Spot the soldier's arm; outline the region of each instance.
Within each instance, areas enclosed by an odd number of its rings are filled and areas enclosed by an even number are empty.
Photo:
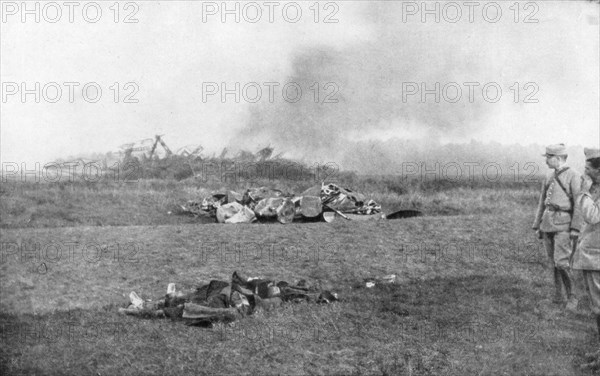
[[[541,191],[537,209],[535,219],[532,227],[534,230],[538,230],[540,225],[541,220],[544,210],[544,206],[546,195],[546,179],[545,177],[542,181],[541,187]]]
[[[596,224],[600,223],[600,198],[594,202],[589,193],[585,192],[580,194],[577,200],[579,206],[581,211],[582,216],[587,223],[592,224]]]
[[[572,176],[570,180],[570,188],[573,199],[572,206],[573,213],[571,222],[570,229],[576,231],[580,231],[584,224],[584,220],[580,206],[577,204],[576,199],[581,193],[581,176],[577,173]]]

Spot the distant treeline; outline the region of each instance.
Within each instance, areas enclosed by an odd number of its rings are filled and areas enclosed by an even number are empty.
[[[430,142],[419,142],[395,139],[379,142],[373,141],[357,142],[351,151],[344,153],[339,162],[344,168],[362,174],[374,175],[379,174],[391,174],[409,177],[417,175],[444,175],[451,178],[462,174],[462,180],[473,175],[494,180],[494,170],[501,170],[503,179],[511,176],[517,180],[521,180],[537,175],[543,175],[548,170],[543,156],[545,146],[536,144],[524,146],[516,144],[512,145],[505,145],[495,142],[486,143],[475,141],[468,143],[457,143],[441,144],[434,141]],[[568,164],[581,172],[584,166],[583,146],[568,146]]]
[[[118,165],[121,176],[127,176],[128,180],[147,179],[174,179],[178,181],[193,178],[205,182],[212,181],[229,182],[234,184],[259,180],[320,181],[343,179],[356,175],[369,177],[392,176],[402,182],[414,181],[423,186],[450,186],[470,184],[525,183],[537,182],[548,170],[543,155],[544,145],[504,145],[493,142],[484,143],[475,141],[459,144],[442,144],[435,142],[420,142],[392,139],[383,142],[369,141],[352,143],[336,157],[305,156],[302,161],[281,157],[260,160],[253,153],[239,154],[244,157],[219,158],[215,157],[188,157],[173,155],[167,158],[143,158],[133,156],[124,157],[116,153],[98,154],[67,158],[63,161],[79,158],[96,161],[107,169]],[[584,166],[583,146],[569,146],[568,164],[581,172]]]

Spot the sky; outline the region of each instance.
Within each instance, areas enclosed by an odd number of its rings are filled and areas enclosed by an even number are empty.
[[[0,106],[0,157],[3,162],[47,162],[70,155],[118,151],[120,145],[161,135],[172,149],[200,143],[208,153],[220,153],[222,147],[256,149],[270,145],[295,157],[329,158],[340,150],[350,151],[356,141],[393,139],[436,140],[441,143],[479,141],[506,144],[545,144],[564,142],[570,145],[600,146],[599,4],[586,1],[518,2],[484,2],[472,10],[458,2],[426,2],[434,12],[427,15],[419,2],[364,1],[274,2],[272,20],[265,2],[228,1],[226,5],[234,13],[226,14],[222,2],[168,1],[108,2],[76,2],[70,23],[68,7],[61,2],[26,2],[32,14],[23,11],[21,2],[2,1],[2,19],[0,25],[0,79],[3,85]],[[35,22],[35,5],[39,6],[39,22]],[[223,89],[233,92],[222,98]],[[24,94],[22,88],[38,94]]]

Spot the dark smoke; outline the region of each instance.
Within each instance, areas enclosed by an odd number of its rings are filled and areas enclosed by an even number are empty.
[[[379,131],[416,124],[423,133],[434,135],[438,132],[449,132],[461,135],[469,132],[473,123],[480,119],[483,113],[483,106],[478,102],[465,106],[445,102],[435,103],[430,95],[426,103],[419,103],[419,95],[409,97],[407,103],[403,103],[402,92],[402,82],[445,83],[451,81],[461,82],[462,77],[468,72],[472,80],[485,63],[473,63],[477,58],[455,45],[429,43],[426,35],[406,35],[383,29],[378,44],[362,43],[341,49],[332,49],[328,47],[313,47],[298,51],[293,61],[293,73],[284,81],[298,83],[303,89],[302,99],[296,103],[290,103],[280,100],[273,103],[263,103],[252,108],[246,126],[232,144],[269,143],[294,154],[318,154],[324,157],[335,157],[338,151],[352,146],[351,134],[356,137]],[[334,83],[339,89],[334,97],[339,103],[315,103],[313,90],[308,89],[316,82],[320,83],[321,89],[319,97],[320,102],[334,89],[324,90],[323,85],[328,82]]]
[[[566,61],[553,61],[547,68],[530,64],[538,50],[531,52],[532,41],[522,36],[525,29],[498,29],[497,25],[436,25],[404,24],[399,21],[399,5],[382,2],[365,6],[364,19],[371,24],[376,36],[368,42],[361,41],[345,47],[313,46],[298,50],[292,62],[292,72],[285,81],[298,83],[305,92],[298,103],[275,102],[258,104],[251,109],[246,125],[231,143],[251,148],[258,144],[269,144],[291,156],[309,158],[313,160],[340,160],[356,159],[357,154],[368,153],[373,164],[384,166],[389,164],[392,155],[383,151],[375,151],[379,143],[364,143],[379,132],[417,133],[417,138],[431,140],[447,137],[469,141],[487,129],[494,112],[500,108],[500,104],[486,103],[481,97],[481,85],[476,91],[475,103],[467,103],[467,87],[462,86],[462,82],[498,82],[502,85],[517,80],[546,79],[551,75],[557,85],[561,85],[561,75],[568,67]],[[444,83],[455,82],[461,84],[463,97],[457,104],[442,100],[436,104],[430,94],[422,104],[418,95],[412,96],[404,104],[402,94],[403,82],[427,83],[430,90],[436,82]],[[308,88],[315,83],[334,82],[339,88],[338,103],[314,103],[312,93]],[[556,43],[565,49],[565,40],[549,41],[545,44],[552,51]],[[520,111],[515,104],[510,111]]]

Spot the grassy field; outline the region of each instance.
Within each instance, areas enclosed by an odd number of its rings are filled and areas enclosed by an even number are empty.
[[[584,362],[583,354],[598,345],[592,317],[571,315],[551,302],[551,275],[543,249],[530,230],[538,184],[457,184],[453,186],[400,184],[390,181],[352,177],[350,186],[382,203],[385,212],[400,208],[419,208],[426,216],[394,221],[277,224],[217,225],[201,219],[166,214],[178,204],[221,188],[217,183],[199,188],[193,180],[175,181],[150,180],[133,183],[43,185],[11,183],[3,184],[0,199],[2,254],[0,269],[1,336],[0,363],[2,374],[187,375],[219,374],[362,375],[587,375],[577,367]],[[233,324],[201,328],[170,320],[146,320],[118,315],[118,308],[125,305],[132,289],[146,299],[164,296],[168,282],[175,282],[180,289],[189,289],[211,279],[228,279],[235,269],[249,275],[291,281],[303,279],[338,293],[341,301],[330,305],[296,304],[256,314]],[[365,288],[362,279],[396,273],[397,283]],[[277,183],[279,188],[297,192],[315,183]]]
[[[151,179],[128,183],[109,181],[90,183],[84,181],[66,182],[58,184],[8,181],[0,184],[0,228],[31,228],[54,227],[154,225],[211,223],[212,219],[190,217],[173,215],[181,204],[208,196],[212,192],[231,189],[243,193],[247,187],[266,186],[273,187],[288,193],[299,194],[308,188],[322,183],[311,180],[298,181],[282,180],[261,180],[250,183],[242,181],[232,184],[216,181],[206,181],[190,179],[182,181]],[[397,178],[360,178],[353,175],[340,175],[339,183],[362,193],[381,204],[384,212],[389,213],[399,209],[419,209],[429,216],[471,214],[487,214],[503,210],[511,210],[514,206],[535,205],[539,191],[538,183],[516,183],[510,180],[497,183],[482,181],[452,183],[441,181],[402,180]]]

